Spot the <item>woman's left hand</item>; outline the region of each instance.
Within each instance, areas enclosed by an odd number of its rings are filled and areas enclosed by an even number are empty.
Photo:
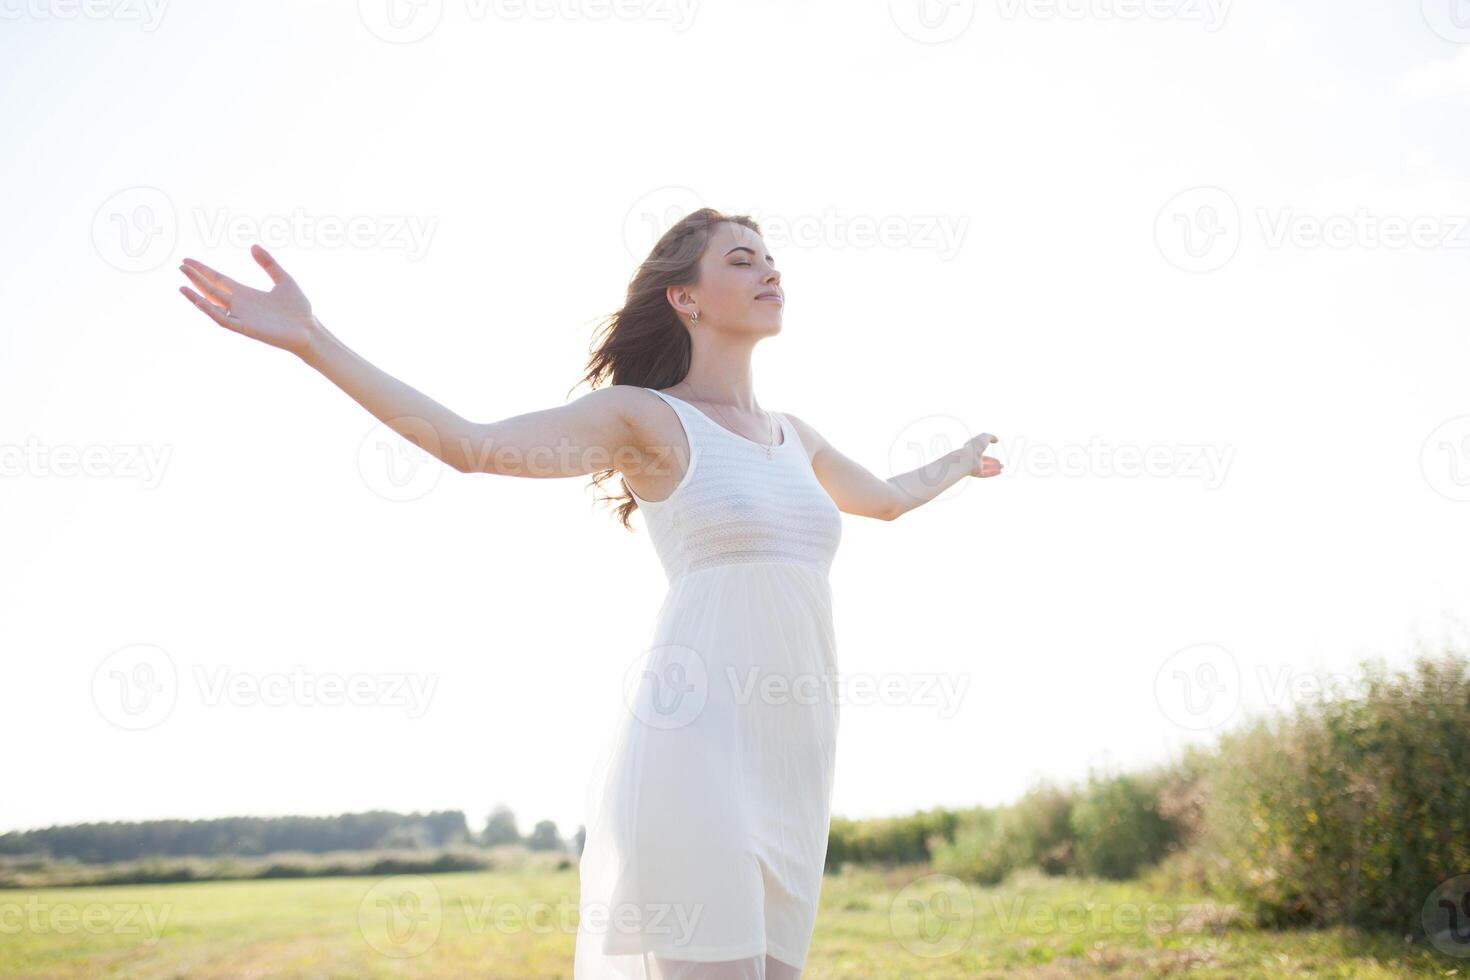
[[[968,447],[972,450],[974,459],[969,475],[973,477],[981,478],[992,477],[1000,474],[1005,466],[997,459],[984,455],[985,450],[991,445],[998,442],[998,438],[990,433],[982,433],[967,443]]]

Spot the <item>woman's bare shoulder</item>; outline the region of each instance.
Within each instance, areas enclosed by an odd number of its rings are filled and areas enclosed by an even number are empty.
[[[627,384],[608,384],[594,391],[602,392],[607,406],[622,413],[631,420],[641,422],[667,415],[668,411],[661,411],[661,406],[667,407],[667,403],[650,388]]]
[[[808,454],[814,460],[816,455],[826,443],[821,434],[810,424],[795,414],[788,412],[781,413],[791,422]]]
[[[687,447],[682,423],[672,406],[650,388],[624,384],[613,384],[597,390],[608,392],[607,406],[622,415],[632,431],[634,444],[640,449],[649,450],[661,447]]]

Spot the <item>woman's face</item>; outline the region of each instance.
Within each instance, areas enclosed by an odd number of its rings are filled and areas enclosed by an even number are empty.
[[[674,297],[686,322],[690,312],[698,312],[697,326],[772,334],[779,332],[784,303],[784,290],[781,285],[781,277],[760,235],[745,226],[732,222],[721,222],[711,230],[710,241],[700,261],[700,280],[698,285],[677,291],[680,295]]]

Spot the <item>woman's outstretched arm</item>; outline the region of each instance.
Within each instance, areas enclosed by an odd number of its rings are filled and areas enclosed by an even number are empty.
[[[595,390],[566,405],[488,423],[474,423],[370,363],[339,340],[312,314],[311,304],[293,278],[258,244],[251,253],[273,281],[269,292],[244,285],[190,258],[179,268],[204,295],[182,286],[180,292],[216,323],[238,333],[296,354],[393,430],[458,471],[534,477],[571,477],[628,465],[641,405],[626,385]]]
[[[952,485],[965,477],[985,478],[999,475],[1004,465],[992,457],[984,456],[985,448],[999,440],[993,434],[982,433],[951,452],[919,468],[883,480],[836,449],[809,424],[787,413],[811,453],[814,474],[842,512],[889,521],[937,497]]]

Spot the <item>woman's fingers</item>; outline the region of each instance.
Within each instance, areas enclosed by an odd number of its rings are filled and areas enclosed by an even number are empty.
[[[180,292],[198,308],[220,325],[234,331],[239,332],[233,322],[227,318],[223,308],[215,305],[187,287],[180,287]]]
[[[188,265],[181,265],[180,270],[213,302],[223,306],[229,299],[231,292],[210,281],[197,269]]]
[[[998,460],[993,457],[984,455],[989,446],[998,442],[998,436],[987,432],[983,432],[970,441],[976,455],[976,466],[970,474],[977,477],[989,477],[998,475],[1004,470],[1004,465]]]
[[[197,261],[189,258],[184,258],[182,267],[186,272],[191,269],[210,286],[224,295],[229,295],[241,288],[241,285],[228,277]]]
[[[252,255],[267,273],[275,284],[291,281],[291,277],[264,248],[257,244],[251,247]]]

